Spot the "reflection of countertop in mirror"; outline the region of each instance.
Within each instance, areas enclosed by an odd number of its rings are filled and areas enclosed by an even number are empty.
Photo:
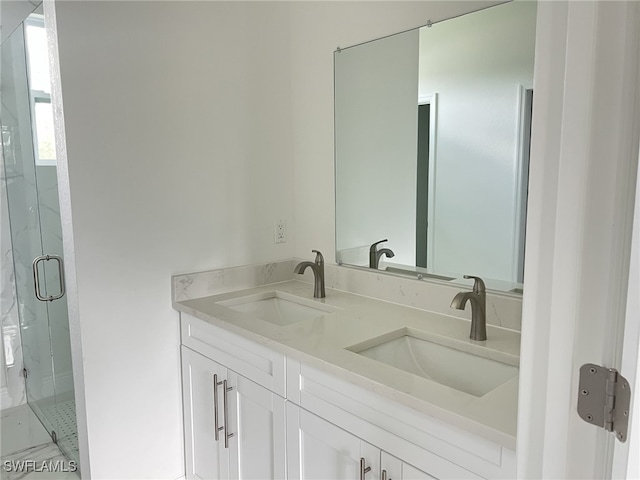
[[[327,299],[317,300],[312,298],[312,286],[304,282],[292,280],[191,299],[176,293],[176,287],[180,282],[191,285],[191,280],[174,277],[174,308],[180,311],[250,339],[335,376],[395,401],[509,448],[515,449],[518,379],[517,375],[482,396],[475,396],[387,365],[350,351],[346,348],[406,327],[436,338],[452,339],[460,350],[480,349],[492,357],[509,358],[511,363],[517,364],[519,356],[520,333],[515,331],[488,325],[488,340],[480,346],[469,339],[469,322],[459,318],[395,304],[341,291],[327,289]],[[322,316],[283,326],[278,326],[245,313],[239,312],[217,303],[243,296],[275,291],[302,298],[305,303],[313,302],[335,307],[335,312],[323,312]],[[267,275],[266,280],[280,280],[277,275]],[[282,270],[286,278],[287,265]]]
[[[430,280],[449,282],[463,288],[473,286],[473,280],[463,278],[463,275],[447,272],[440,272],[436,273],[424,268],[399,264],[383,259],[380,264],[380,269],[386,273],[416,277],[426,278]],[[502,294],[513,295],[522,295],[523,283],[502,281],[486,277],[482,277],[486,288]]]

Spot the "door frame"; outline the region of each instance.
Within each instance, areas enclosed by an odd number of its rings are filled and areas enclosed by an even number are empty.
[[[54,128],[57,164],[57,175],[59,190],[60,212],[63,229],[63,255],[65,259],[66,297],[68,312],[76,412],[79,456],[82,478],[91,478],[91,458],[89,452],[87,417],[87,405],[85,393],[85,376],[83,359],[82,336],[80,320],[77,278],[76,274],[75,247],[73,235],[66,235],[71,231],[72,221],[68,164],[67,160],[65,123],[60,76],[60,65],[58,51],[58,41],[56,11],[55,1],[43,1],[43,8],[48,45],[50,75],[52,80],[51,99],[54,118]]]
[[[634,2],[562,2],[538,2],[530,178],[525,263],[517,451],[518,478],[611,478],[614,450],[620,462],[622,452],[610,434],[581,420],[576,413],[578,370],[583,363],[595,363],[620,369],[630,266],[631,237],[638,162],[640,97],[638,85],[640,22],[640,6]],[[639,322],[636,316],[627,318],[629,327]]]

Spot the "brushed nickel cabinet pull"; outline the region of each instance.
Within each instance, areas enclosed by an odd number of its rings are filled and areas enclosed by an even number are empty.
[[[360,476],[359,480],[365,480],[365,474],[371,471],[371,467],[365,467],[365,460],[362,456],[360,459]]]
[[[214,437],[217,442],[219,439],[219,431],[224,428],[219,426],[218,411],[218,387],[223,383],[218,381],[218,375],[214,373],[213,377],[214,403]]]
[[[228,397],[227,393],[233,389],[227,386],[227,380],[223,380],[223,390],[224,394],[223,401],[224,418],[225,440],[225,448],[229,448],[229,438],[233,437],[235,433],[229,433],[228,428],[229,424],[228,415]]]

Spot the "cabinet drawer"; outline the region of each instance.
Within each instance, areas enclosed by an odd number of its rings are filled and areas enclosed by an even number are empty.
[[[298,362],[290,361],[288,365],[288,399],[306,409],[349,431],[406,462],[439,478],[447,478],[451,471],[450,462],[460,467],[459,478],[502,478],[507,479],[515,477],[515,452],[495,443],[455,427],[443,421],[404,406],[326,373]]]
[[[181,312],[181,330],[182,344],[223,365],[258,384],[281,396],[286,398],[286,386],[285,382],[286,362],[285,356],[271,349],[202,320]]]

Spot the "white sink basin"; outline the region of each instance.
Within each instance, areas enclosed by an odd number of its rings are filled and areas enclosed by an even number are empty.
[[[318,301],[306,299],[278,291],[270,291],[263,293],[241,297],[223,301],[217,303],[233,310],[251,315],[279,326],[283,326],[324,316],[337,310],[337,307],[329,306]]]
[[[416,336],[416,333],[408,329],[403,329],[391,335],[388,334],[348,348],[351,351],[402,370],[431,380],[477,397],[480,397],[493,390],[518,374],[519,367],[447,346]]]

